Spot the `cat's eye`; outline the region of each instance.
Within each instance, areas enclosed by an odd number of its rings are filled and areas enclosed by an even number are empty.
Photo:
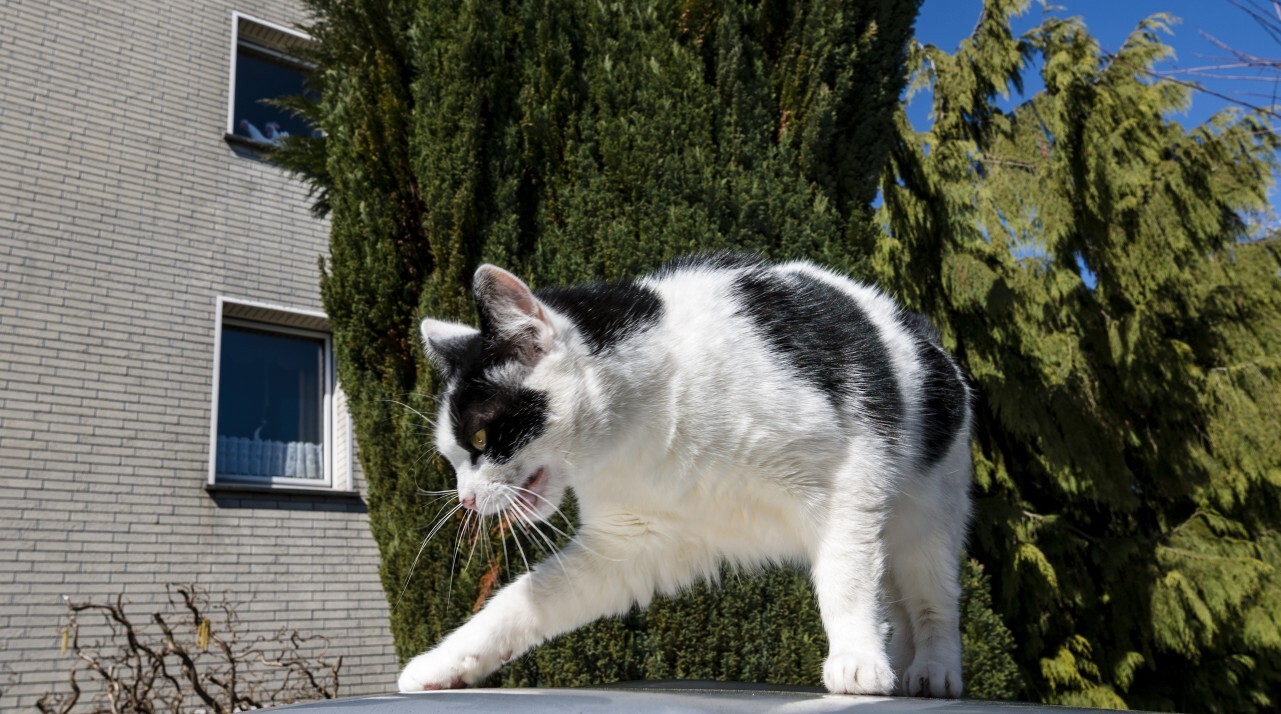
[[[471,442],[472,446],[478,451],[484,452],[487,444],[487,435],[485,429],[479,429],[472,435]]]

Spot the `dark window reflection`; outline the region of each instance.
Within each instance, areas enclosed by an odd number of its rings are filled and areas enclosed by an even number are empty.
[[[238,48],[236,67],[233,130],[235,134],[266,143],[273,143],[288,135],[308,135],[313,131],[306,122],[289,112],[270,105],[262,101],[293,95],[308,94],[303,71],[300,67],[257,50],[250,46],[242,44]]]
[[[216,471],[221,475],[323,479],[323,401],[325,394],[324,341],[320,339],[268,333],[234,326],[224,326],[222,337],[218,405]]]

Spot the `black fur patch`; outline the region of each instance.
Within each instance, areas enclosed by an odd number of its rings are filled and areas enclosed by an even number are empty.
[[[923,403],[921,416],[925,467],[930,467],[942,460],[963,424],[967,391],[952,359],[943,348],[937,331],[927,318],[919,314],[911,313],[906,316],[905,325],[916,339],[918,356],[923,371],[922,380]]]
[[[548,398],[545,393],[520,387],[513,388],[496,385],[480,376],[473,376],[460,382],[451,396],[451,416],[457,443],[469,452],[474,463],[482,453],[472,446],[472,437],[480,429],[485,429],[487,445],[483,455],[494,462],[505,463],[521,448],[542,434],[545,429],[548,410]]]
[[[450,339],[431,340],[431,347],[439,356],[442,363],[441,367],[446,379],[449,380],[480,361],[483,341],[480,332],[464,337],[457,337]]]
[[[662,301],[653,290],[633,282],[612,282],[562,288],[546,288],[534,292],[538,299],[574,322],[583,335],[592,353],[597,354],[613,347],[634,333],[657,324],[662,314]]]
[[[771,270],[754,270],[743,273],[734,283],[741,305],[740,312],[753,322],[758,332],[806,380],[825,393],[833,405],[838,407],[852,397],[858,396],[866,417],[884,438],[896,439],[902,420],[902,400],[890,357],[877,329],[853,298],[825,283],[808,276]]]

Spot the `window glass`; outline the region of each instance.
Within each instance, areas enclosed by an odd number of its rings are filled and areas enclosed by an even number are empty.
[[[216,469],[218,475],[268,479],[272,478],[325,479],[323,454],[325,378],[325,343],[323,339],[271,333],[225,324],[222,333],[219,382]]]
[[[290,112],[268,104],[263,101],[291,95],[308,94],[302,68],[274,56],[270,52],[256,50],[253,46],[242,43],[237,47],[233,132],[237,135],[271,144],[288,135],[308,135],[312,129],[307,123]]]

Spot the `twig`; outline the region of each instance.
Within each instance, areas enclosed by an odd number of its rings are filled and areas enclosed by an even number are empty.
[[[204,590],[194,585],[167,585],[170,613],[154,612],[148,621],[159,633],[130,619],[122,596],[103,602],[71,603],[63,637],[76,660],[69,674],[70,694],[46,693],[36,704],[42,714],[67,714],[83,699],[78,673],[88,671],[103,682],[90,704],[94,713],[176,711],[196,699],[213,712],[226,713],[317,698],[335,698],[338,694],[342,656],[331,662],[326,657],[328,640],[320,636],[304,637],[283,627],[271,635],[250,636],[238,618],[235,604],[225,592],[220,602],[212,606]],[[110,635],[106,640],[82,645],[77,614],[88,611],[101,612]],[[214,624],[208,616],[211,609],[219,612],[222,622]],[[174,657],[181,673],[170,672],[168,657]],[[319,643],[320,651],[315,657],[302,651]]]

